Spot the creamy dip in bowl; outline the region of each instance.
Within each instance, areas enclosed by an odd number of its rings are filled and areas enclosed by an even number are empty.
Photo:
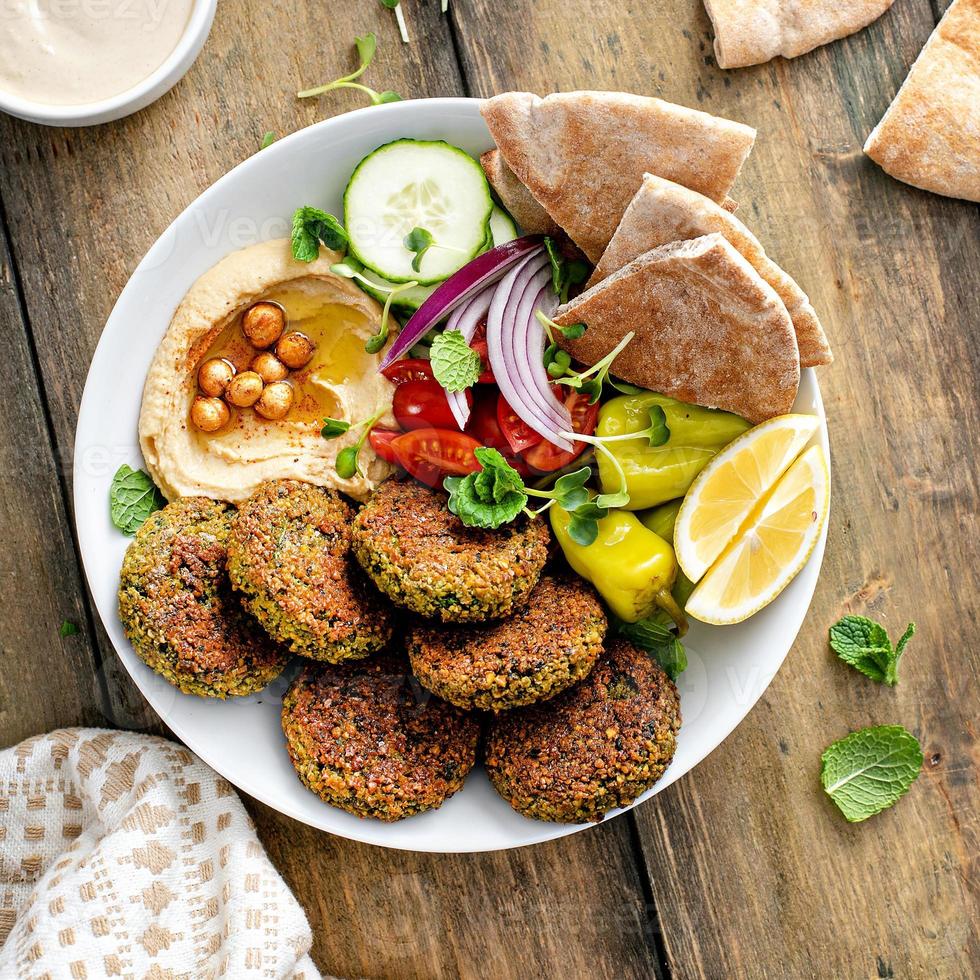
[[[111,121],[141,109],[171,88],[190,67],[207,38],[216,8],[216,0],[0,0],[0,110],[29,120],[52,125],[79,126]]]

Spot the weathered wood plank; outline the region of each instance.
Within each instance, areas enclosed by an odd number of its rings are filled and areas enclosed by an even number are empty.
[[[455,6],[464,68],[476,95],[521,87],[542,93],[563,88],[621,88],[660,96],[749,122],[760,129],[759,141],[733,194],[772,255],[797,277],[823,316],[839,360],[820,375],[830,420],[835,469],[831,532],[824,572],[804,631],[771,689],[736,733],[693,773],[637,813],[672,976],[966,976],[980,958],[975,936],[978,827],[976,785],[978,484],[975,444],[978,422],[980,225],[975,207],[917,191],[888,179],[861,154],[862,141],[885,109],[933,25],[933,9],[924,2],[899,4],[871,29],[800,59],[724,74],[712,63],[709,22],[699,4],[544,3],[511,8],[476,0]],[[906,801],[865,825],[848,826],[818,788],[819,754],[827,744],[853,728],[901,721],[921,737],[927,768]],[[910,617],[920,624],[895,690],[881,689],[840,664],[826,648],[826,629],[842,612],[866,610],[899,632]]]
[[[175,215],[205,187],[258,147],[263,131],[289,132],[333,113],[363,104],[360,96],[339,92],[317,103],[295,101],[294,90],[351,70],[353,36],[374,29],[379,35],[379,56],[364,81],[409,96],[460,94],[461,84],[447,25],[435,1],[409,9],[414,44],[402,47],[390,13],[375,3],[329,9],[304,4],[287,10],[250,0],[222,0],[210,40],[200,60],[175,91],[134,118],[92,130],[59,132],[0,117],[0,195],[8,209],[15,253],[23,272],[28,305],[61,460],[70,461],[76,414],[88,364],[111,305],[139,258]],[[484,856],[445,859],[370,848],[320,834],[251,802],[260,835],[309,912],[316,938],[316,956],[321,969],[342,976],[421,976],[550,975],[573,966],[576,974],[600,977],[656,975],[657,967],[650,915],[625,821],[545,847]],[[99,628],[115,724],[129,728],[166,733],[122,668]],[[52,248],[52,228],[62,237]]]

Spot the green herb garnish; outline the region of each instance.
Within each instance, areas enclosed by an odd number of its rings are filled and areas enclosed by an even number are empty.
[[[873,680],[893,686],[897,683],[898,662],[908,641],[915,634],[915,623],[910,623],[894,648],[885,630],[880,624],[863,616],[847,615],[829,629],[829,642],[831,647],[843,661]]]
[[[585,324],[581,323],[566,325],[560,325],[550,318],[542,310],[536,310],[535,315],[545,331],[550,343],[554,343],[555,333],[569,340],[575,340],[581,338],[584,334],[586,329]]]
[[[326,417],[321,431],[321,436],[326,439],[332,439],[344,434],[351,429],[351,423],[344,420]]]
[[[336,263],[330,267],[334,274],[357,281],[367,286],[371,289],[388,293],[384,304],[378,332],[369,339],[365,346],[365,351],[370,354],[377,354],[387,342],[390,331],[389,320],[393,299],[400,293],[420,285],[416,280],[387,287],[370,281],[362,273],[363,266],[349,255],[342,263]]]
[[[376,52],[376,36],[370,32],[365,35],[355,37],[355,44],[361,64],[353,73],[326,84],[298,92],[297,98],[309,98],[318,96],[337,89],[349,88],[361,91],[368,95],[372,105],[401,101],[401,96],[393,91],[378,92],[364,85],[355,82],[369,66]]]
[[[385,7],[394,11],[401,38],[404,43],[409,43],[410,39],[408,34],[407,27],[400,4],[400,0],[380,0],[380,3]]]
[[[338,453],[335,464],[335,469],[339,477],[343,479],[351,479],[356,475],[360,475],[359,462],[359,454],[371,430],[377,422],[385,413],[385,409],[380,409],[375,414],[359,421],[351,423],[341,420],[328,417],[324,419],[324,425],[321,431],[322,436],[327,439],[336,438],[354,428],[362,427],[361,435],[356,443],[343,449]]]
[[[260,145],[260,150],[266,148],[276,141],[277,138],[275,132],[271,131],[266,131],[263,136]]]
[[[471,347],[459,330],[445,330],[433,339],[430,350],[430,364],[436,381],[448,392],[461,392],[475,384],[478,380],[481,372],[481,361],[479,353]]]
[[[73,623],[67,620],[64,620],[59,629],[59,636],[62,638],[70,637],[79,633],[78,627]]]
[[[483,469],[463,477],[447,477],[442,485],[450,494],[448,507],[465,525],[494,529],[512,521],[523,512],[531,516],[539,515],[556,503],[571,514],[579,535],[585,538],[595,529],[588,544],[595,540],[597,533],[596,521],[606,513],[593,503],[585,486],[592,474],[588,466],[561,477],[555,483],[551,491],[536,490],[525,485],[520,475],[497,450],[481,446],[473,452]],[[528,497],[544,499],[548,502],[537,511],[527,511]]]
[[[906,793],[919,774],[924,759],[917,739],[902,726],[894,725],[867,728],[851,734],[829,746],[822,756],[821,780],[825,790],[850,823],[862,821],[891,806]]]
[[[552,273],[552,285],[562,304],[567,303],[570,287],[584,283],[590,275],[590,266],[581,259],[567,257],[556,242],[551,237],[546,237],[544,243],[550,260]]]
[[[411,230],[403,240],[404,247],[409,251],[415,253],[411,265],[414,272],[419,273],[422,259],[427,251],[435,244],[434,239],[430,232],[425,229],[417,227]]]
[[[313,262],[319,255],[320,242],[329,249],[339,251],[345,250],[349,241],[347,233],[338,219],[334,216],[318,208],[310,206],[302,206],[295,211],[292,219],[291,249],[294,258],[303,262]]]
[[[110,492],[110,516],[113,524],[126,535],[134,535],[151,514],[165,506],[166,501],[148,474],[141,470],[135,470],[124,463],[119,468],[111,481]]]
[[[610,624],[615,632],[654,657],[671,679],[675,681],[686,668],[688,662],[685,648],[668,624],[673,622],[666,613],[659,613],[651,617],[632,623],[626,622],[610,614]]]

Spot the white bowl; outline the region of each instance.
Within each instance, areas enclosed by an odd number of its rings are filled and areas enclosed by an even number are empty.
[[[174,50],[156,70],[136,85],[124,92],[106,99],[86,104],[66,106],[35,102],[0,90],[0,111],[32,122],[53,126],[76,127],[94,125],[120,119],[145,107],[170,90],[187,72],[198,56],[209,34],[217,7],[217,0],[195,0],[186,28]]]
[[[493,145],[474,99],[441,99],[388,104],[338,116],[296,133],[253,155],[208,189],[178,217],[145,256],[115,304],[93,359],[80,408],[74,458],[74,503],[80,546],[88,581],[103,622],[122,661],[152,706],[181,740],[239,788],[293,818],[344,837],[397,848],[439,852],[483,851],[524,845],[566,835],[584,827],[535,822],[517,815],[493,790],[479,766],[460,792],[440,809],[393,824],[361,819],[325,804],[301,785],[289,762],[278,718],[284,680],[255,696],[222,702],[182,694],[140,662],[123,634],[115,606],[119,571],[128,540],[109,522],[108,489],[119,464],[142,465],[136,434],[143,378],[176,305],[193,282],[225,254],[258,241],[287,235],[292,210],[307,203],[340,213],[342,191],[355,164],[375,147],[400,136],[447,140],[476,155]],[[685,641],[691,665],[679,680],[683,718],[676,756],[662,780],[640,800],[655,794],[689,771],[732,731],[768,686],[790,648],[807,611],[817,580],[826,538],[826,529],[804,570],[773,604],[743,624],[721,628],[694,624]],[[795,410],[819,415],[822,423],[816,438],[828,449],[823,408],[813,370],[804,373]]]

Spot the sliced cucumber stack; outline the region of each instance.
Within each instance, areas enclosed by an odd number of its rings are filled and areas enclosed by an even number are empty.
[[[497,246],[518,237],[516,225],[507,213],[499,207],[494,206],[489,223],[491,236],[486,248]],[[435,291],[439,283],[426,286],[416,286],[396,294],[392,305],[396,310],[414,312]],[[393,284],[366,267],[360,272],[371,285],[359,281],[360,287],[379,302],[384,303]]]
[[[401,139],[380,147],[362,160],[350,178],[344,197],[345,224],[350,238],[349,250],[365,267],[389,282],[417,281],[423,286],[441,282],[485,249],[493,204],[487,182],[479,163],[463,151],[444,142]],[[426,230],[434,242],[423,254],[417,271],[411,267],[416,254],[405,247],[404,238],[417,227]]]

